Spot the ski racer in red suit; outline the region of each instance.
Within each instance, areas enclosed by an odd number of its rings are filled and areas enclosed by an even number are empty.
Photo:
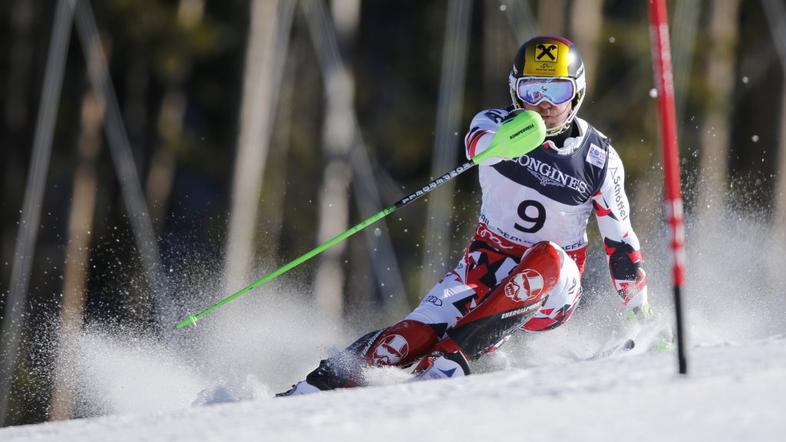
[[[582,296],[581,282],[588,243],[586,229],[589,216],[594,212],[602,237],[613,285],[631,314],[641,318],[651,316],[638,238],[631,227],[629,202],[624,189],[624,165],[606,137],[586,121],[576,116],[586,92],[583,60],[572,42],[562,37],[540,36],[525,42],[517,52],[508,79],[513,106],[483,110],[474,117],[464,141],[469,160],[489,146],[499,124],[522,109],[539,112],[548,129],[544,145],[523,156],[509,160],[493,159],[479,166],[482,203],[476,232],[459,263],[438,282],[407,317],[390,327],[366,334],[341,353],[320,362],[320,366],[282,395],[304,394],[323,390],[364,385],[363,368],[369,366],[415,366],[416,376],[426,379],[469,375],[468,361],[480,357],[501,344],[514,331],[539,332],[556,328],[569,319]]]

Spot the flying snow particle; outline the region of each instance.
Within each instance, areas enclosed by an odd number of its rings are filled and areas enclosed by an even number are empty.
[[[373,232],[375,234],[373,235],[377,237],[381,236],[381,229],[377,227],[378,228],[375,228]]]
[[[745,76],[743,76],[742,79],[743,84],[748,84],[749,82],[749,77]]]
[[[499,8],[500,11],[506,11],[507,7],[507,5],[503,4],[501,4]]]
[[[652,98],[657,98],[658,94],[657,89],[655,88],[651,88],[649,92],[649,96]]]
[[[752,142],[757,143],[759,140],[759,136],[757,135],[753,135],[751,138]]]
[[[614,36],[610,36],[608,40],[610,42],[608,43],[614,44],[616,42],[616,38]]]

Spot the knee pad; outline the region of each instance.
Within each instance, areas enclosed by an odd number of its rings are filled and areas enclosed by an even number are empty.
[[[555,285],[559,282],[561,270],[564,266],[565,261],[570,259],[561,247],[552,242],[544,241],[536,244],[527,250],[519,263],[512,271],[509,279],[504,285],[505,296],[523,303],[525,307],[543,302],[552,290]]]
[[[561,257],[559,279],[552,289],[547,295],[537,312],[520,327],[526,331],[533,332],[551,330],[561,325],[569,319],[579,302],[582,293],[581,284],[581,274],[577,265],[558,245],[552,244]]]

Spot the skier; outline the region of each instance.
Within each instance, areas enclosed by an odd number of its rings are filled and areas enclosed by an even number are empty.
[[[581,282],[588,244],[586,228],[590,214],[594,211],[601,234],[613,285],[625,306],[627,315],[642,320],[652,316],[638,239],[631,226],[631,213],[624,187],[623,163],[605,136],[577,114],[586,93],[584,66],[578,50],[570,40],[555,36],[538,36],[522,44],[516,55],[508,78],[512,106],[482,110],[473,119],[465,139],[466,156],[471,159],[489,146],[498,126],[522,109],[539,113],[547,126],[547,138],[540,148],[518,158],[486,160],[479,168],[482,202],[477,230],[459,263],[430,290],[415,309],[401,321],[385,329],[369,333],[338,354],[320,362],[320,366],[280,397],[364,385],[363,368],[370,366],[415,366],[416,377],[427,379],[469,375],[468,362],[496,349],[515,331],[539,332],[556,328],[569,319],[582,295]]]

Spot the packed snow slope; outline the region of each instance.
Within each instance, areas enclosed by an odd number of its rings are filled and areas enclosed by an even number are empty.
[[[93,323],[64,345],[50,350],[61,355],[58,374],[70,386],[73,414],[82,419],[0,429],[0,441],[182,440],[361,441],[375,440],[452,441],[518,440],[645,441],[705,440],[716,441],[786,441],[786,279],[786,250],[769,236],[769,229],[742,218],[699,229],[695,248],[689,249],[689,278],[684,294],[689,376],[678,376],[675,352],[646,352],[648,334],[639,335],[637,347],[626,353],[598,359],[588,359],[627,332],[618,297],[603,284],[588,294],[569,322],[553,331],[514,338],[482,365],[475,365],[473,376],[443,381],[408,382],[409,372],[394,368],[370,370],[367,374],[373,387],[329,392],[303,397],[272,398],[313,369],[319,360],[365,332],[396,319],[363,316],[332,322],[313,306],[308,291],[276,281],[199,322],[197,326],[163,336]],[[650,298],[659,316],[656,326],[673,324],[668,258],[655,247],[646,266],[651,279]],[[178,293],[201,297],[185,300],[187,306],[208,304],[220,292],[214,275],[193,274]],[[605,282],[605,262],[593,264]]]
[[[272,399],[264,388],[256,390],[254,399],[230,403],[194,406],[174,411],[154,413],[135,413],[0,429],[1,441],[158,440],[178,441],[207,440],[343,441],[394,440],[456,441],[463,440],[576,440],[590,441],[629,440],[708,440],[719,441],[784,440],[786,433],[786,337],[775,337],[739,345],[727,344],[692,348],[689,377],[676,374],[674,353],[625,354],[602,359],[565,362],[529,368],[508,368],[458,379],[385,385],[306,396]],[[406,374],[395,369],[384,369],[375,374],[387,382],[405,380]]]

